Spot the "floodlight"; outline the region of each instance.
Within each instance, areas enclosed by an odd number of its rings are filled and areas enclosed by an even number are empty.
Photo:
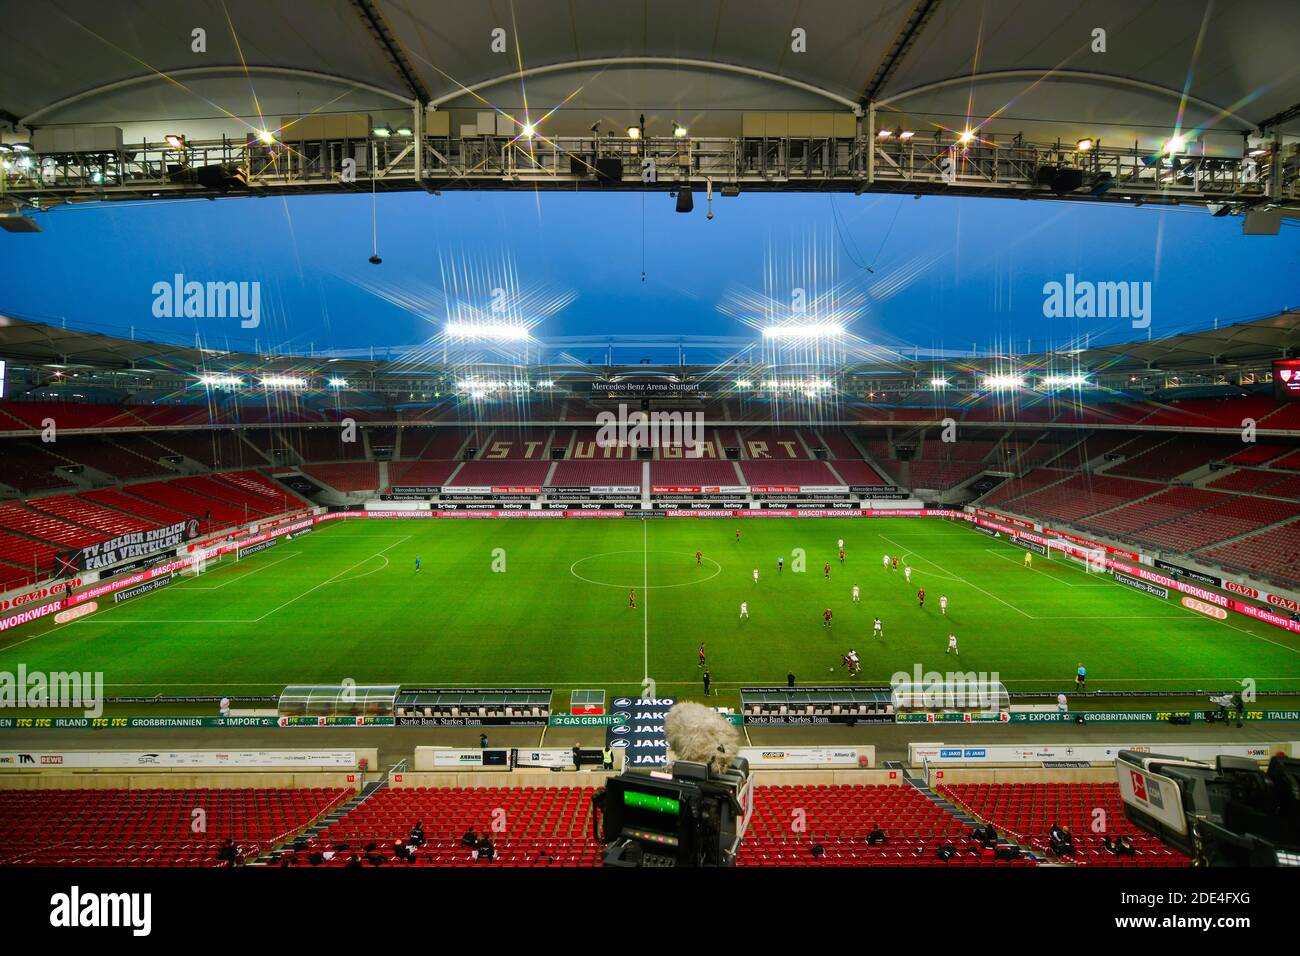
[[[914,135],[914,131],[910,130],[900,130],[898,133],[898,138],[903,141],[910,140]]]
[[[1081,153],[1091,151],[1096,145],[1095,141],[1091,138],[1085,137],[1077,141],[1075,147],[1077,152]]]
[[[333,388],[346,388],[348,384],[347,380],[342,378],[330,378],[328,381],[328,385]]]
[[[392,131],[389,127],[383,126],[377,126],[372,129],[372,136],[376,138],[387,138],[392,135]]]
[[[187,145],[186,138],[180,134],[166,134],[164,139],[169,148],[176,150],[181,150],[185,149]]]
[[[1170,138],[1163,146],[1162,152],[1168,155],[1172,155],[1185,152],[1186,146],[1186,140],[1184,136],[1177,135]]]
[[[534,124],[530,123],[523,124],[521,134],[524,139],[532,139],[536,132],[536,128]]]
[[[935,388],[946,388],[949,384],[947,379],[940,377],[936,377],[931,379],[930,385]]]
[[[880,130],[877,134],[877,139],[886,140],[892,137],[893,131],[887,128]]]
[[[274,135],[271,131],[264,129],[256,130],[256,136],[259,141],[265,145],[272,145],[275,141]]]
[[[983,383],[986,388],[998,390],[1013,389],[1022,387],[1024,383],[1024,379],[1018,376],[1004,375],[994,375],[985,377]]]
[[[674,121],[673,130],[673,136],[678,139],[685,138],[688,133],[687,128]]]
[[[204,375],[199,378],[198,384],[205,387],[235,387],[242,384],[242,380],[238,376],[224,375]]]
[[[260,379],[260,383],[263,387],[270,388],[302,388],[306,386],[306,382],[304,379],[285,376],[265,376]]]
[[[444,330],[446,335],[461,338],[470,338],[494,340],[524,340],[529,338],[529,332],[526,326],[501,323],[448,322]]]
[[[15,152],[31,152],[32,148],[31,144],[28,142],[16,142],[11,145]]]
[[[824,323],[817,324],[784,325],[765,328],[761,332],[764,338],[809,338],[832,337],[844,334],[844,327],[834,324]]]
[[[972,130],[968,129],[962,132],[958,137],[958,143],[961,145],[968,145],[975,140],[976,135]]]
[[[626,133],[628,138],[635,140],[640,138],[640,128],[637,126],[627,126]]]

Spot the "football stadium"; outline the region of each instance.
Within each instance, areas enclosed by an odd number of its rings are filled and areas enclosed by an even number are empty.
[[[52,886],[51,927],[148,926],[96,896],[100,886],[178,893],[215,868],[277,874],[276,892],[316,892],[332,870],[377,869],[459,881],[544,868],[565,880],[611,867],[745,868],[757,876],[845,868],[980,893],[967,871],[1054,871],[1022,893],[1108,884],[1098,924],[1240,929],[1263,923],[1262,898],[1140,894],[1250,867],[1266,894],[1300,866],[1300,69],[1300,7],[1287,2],[926,0],[702,2],[327,0],[32,5],[3,0],[0,135],[0,867],[26,888]]]

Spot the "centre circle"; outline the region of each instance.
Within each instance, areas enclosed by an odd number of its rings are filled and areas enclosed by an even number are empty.
[[[702,557],[699,566],[692,552],[628,550],[605,552],[580,558],[571,565],[570,572],[574,577],[589,584],[630,590],[672,588],[704,583],[718,576],[722,565],[708,557]]]

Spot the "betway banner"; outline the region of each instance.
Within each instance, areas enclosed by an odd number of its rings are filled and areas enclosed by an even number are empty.
[[[1156,559],[1153,563],[1155,567],[1168,572],[1177,577],[1189,579],[1214,587],[1222,587],[1223,583],[1221,579],[1215,576],[1163,560]]]
[[[148,557],[163,552],[179,548],[189,539],[197,537],[199,529],[199,521],[192,519],[159,528],[124,534],[73,552],[65,561],[81,571],[99,570],[130,560]]]

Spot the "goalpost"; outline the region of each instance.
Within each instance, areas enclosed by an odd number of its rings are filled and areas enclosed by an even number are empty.
[[[1106,563],[1107,554],[1103,548],[1088,549],[1066,539],[1054,538],[1046,541],[1049,559],[1059,557],[1074,563],[1088,573],[1099,574],[1109,573]]]

